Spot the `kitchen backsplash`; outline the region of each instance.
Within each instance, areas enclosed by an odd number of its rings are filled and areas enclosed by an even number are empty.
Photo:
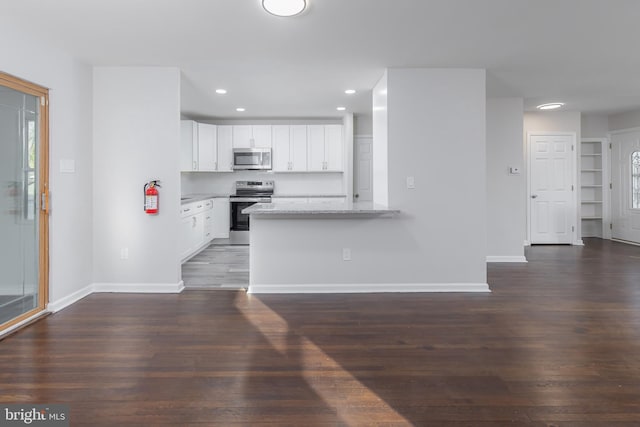
[[[181,173],[181,194],[206,193],[227,193],[231,194],[235,192],[235,182],[241,180],[253,180],[262,181],[271,180],[275,182],[275,194],[345,194],[346,192],[343,186],[343,173],[272,173],[256,171],[238,171],[229,173],[185,172]]]

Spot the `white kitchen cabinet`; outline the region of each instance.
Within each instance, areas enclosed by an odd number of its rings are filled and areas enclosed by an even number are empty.
[[[286,125],[274,125],[272,128],[272,142],[273,146],[272,161],[273,159],[272,167],[274,172],[282,172],[290,170],[290,126]]]
[[[309,125],[307,128],[307,152],[308,156],[307,165],[309,171],[323,171],[325,162],[325,129],[324,125]]]
[[[227,163],[219,167],[218,160],[218,134],[216,125],[201,123],[189,120],[181,120],[181,171],[185,172],[198,171],[214,172],[219,170],[226,171],[231,169],[228,166],[228,159],[232,154],[225,154],[224,160]]]
[[[217,128],[217,154],[218,160],[217,167],[217,171],[225,172],[229,172],[233,171],[233,135],[232,126],[228,125],[219,125]]]
[[[180,256],[183,261],[190,258],[205,247],[213,238],[213,227],[214,223],[213,212],[213,199],[209,199],[190,203],[181,206],[180,215],[180,232],[181,236],[180,241]]]
[[[272,146],[271,125],[233,125],[233,148],[271,148]]]
[[[343,163],[343,125],[325,125],[325,170],[330,171],[343,171],[344,168]]]
[[[232,128],[232,144],[233,148],[252,148],[252,137],[253,139],[252,126],[250,125],[233,125]]]
[[[272,125],[253,125],[252,128],[252,133],[253,143],[252,148],[272,148]]]
[[[295,125],[291,126],[285,125],[272,126],[273,158],[273,170],[276,172],[301,172],[307,170],[307,125]]]
[[[181,171],[198,171],[198,127],[196,122],[189,120],[181,120]]]
[[[307,171],[307,125],[294,125],[290,127],[290,153],[291,171]]]
[[[214,125],[202,123],[197,123],[197,153],[197,160],[198,171],[217,171],[217,133],[216,126]]]
[[[311,125],[307,127],[308,131],[308,171],[340,172],[343,171],[343,144],[342,125]]]
[[[215,198],[213,201],[213,208],[212,212],[213,220],[213,238],[223,238],[228,239],[230,232],[230,202],[229,198]]]

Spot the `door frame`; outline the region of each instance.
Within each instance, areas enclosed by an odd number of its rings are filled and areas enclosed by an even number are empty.
[[[531,245],[531,199],[532,191],[531,187],[532,179],[531,174],[532,170],[531,163],[531,138],[537,136],[570,136],[572,139],[572,152],[570,164],[573,190],[571,202],[572,208],[572,230],[571,245],[583,246],[580,235],[578,202],[579,188],[577,176],[577,132],[555,131],[532,131],[526,133],[526,147],[527,183],[527,190],[526,194],[527,202],[527,210],[526,217],[527,227],[526,234],[527,238],[526,245]]]
[[[0,85],[40,98],[40,120],[39,127],[40,131],[38,177],[39,175],[39,186],[36,199],[36,208],[38,212],[38,222],[39,232],[38,241],[39,245],[38,254],[38,286],[39,290],[37,307],[5,323],[0,326],[0,334],[16,327],[23,323],[28,323],[31,319],[44,313],[49,299],[49,178],[49,89],[0,71]]]
[[[613,214],[612,210],[613,208],[613,187],[612,189],[613,167],[614,169],[612,152],[613,142],[613,136],[619,134],[633,133],[640,132],[640,127],[631,127],[633,128],[618,129],[607,133],[608,150],[607,177],[609,185],[608,186],[608,192],[609,196],[608,198],[609,204],[607,214],[608,212],[608,221],[609,226],[605,227],[607,238],[613,241],[638,246],[640,246],[638,243],[614,238],[612,234]]]

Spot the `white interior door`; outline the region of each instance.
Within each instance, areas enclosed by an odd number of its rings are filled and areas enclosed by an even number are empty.
[[[373,139],[370,137],[357,137],[355,140],[355,162],[354,185],[354,197],[356,201],[373,201],[372,175],[372,145]]]
[[[612,238],[633,242],[640,243],[640,131],[612,135],[612,146],[611,168],[612,174]]]
[[[573,234],[575,229],[576,205],[574,198],[574,155],[573,148],[576,138],[572,135],[544,135],[530,134],[529,139],[530,229],[530,243],[535,244],[573,244]]]

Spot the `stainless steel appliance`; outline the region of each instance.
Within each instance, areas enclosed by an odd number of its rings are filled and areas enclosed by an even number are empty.
[[[233,170],[272,170],[272,154],[270,148],[237,148],[233,150]]]
[[[242,210],[256,203],[271,203],[271,197],[274,191],[274,181],[236,181],[236,194],[230,196],[231,224],[230,239],[231,244],[249,244],[249,233],[250,227],[248,214],[243,214]]]

